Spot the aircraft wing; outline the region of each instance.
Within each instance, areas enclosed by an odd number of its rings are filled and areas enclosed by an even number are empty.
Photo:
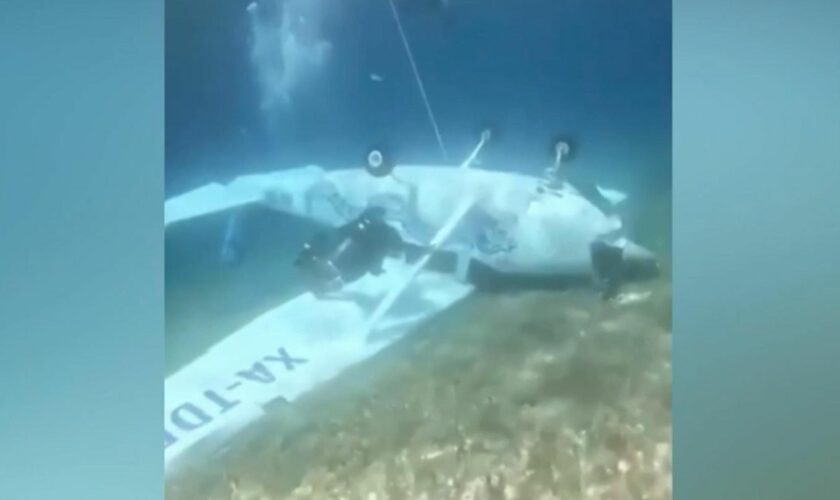
[[[356,300],[318,299],[310,293],[304,294],[264,314],[231,335],[165,381],[165,463],[168,467],[172,460],[200,442],[220,444],[225,438],[264,415],[264,406],[278,399],[290,401],[322,382],[333,378],[346,368],[371,356],[403,335],[420,322],[449,307],[470,293],[472,287],[441,273],[423,272],[433,252],[445,242],[474,204],[473,197],[466,197],[428,244],[428,252],[412,265],[392,260],[386,261],[386,272],[380,276],[367,276],[346,286],[345,292]],[[370,335],[382,333],[382,337],[372,343]],[[378,304],[371,314],[366,304]],[[410,297],[404,293],[412,283]],[[404,298],[398,307],[394,307],[399,298]]]
[[[273,200],[287,202],[291,211],[300,210],[299,205],[303,203],[299,198],[314,184],[318,182],[326,172],[315,165],[265,173],[242,175],[227,184],[211,183],[166,200],[164,207],[164,222],[166,226],[176,222],[251,204],[270,202],[269,197],[286,197],[286,200]]]
[[[387,261],[384,275],[365,277],[348,285],[344,291],[356,300],[318,299],[310,293],[304,294],[264,314],[231,335],[165,381],[165,463],[167,468],[176,457],[201,442],[214,447],[245,426],[261,417],[267,404],[279,399],[291,401],[320,383],[333,378],[349,366],[366,359],[407,333],[420,322],[449,307],[469,294],[474,288],[447,275],[423,270],[433,252],[442,245],[475,203],[471,197],[463,200],[428,245],[428,253],[412,265],[394,260]],[[377,304],[372,314],[367,304]],[[376,342],[371,341],[372,334],[378,335]],[[404,293],[412,283],[411,294]],[[401,297],[399,307],[393,307]]]
[[[165,201],[164,214],[164,222],[165,226],[175,222],[229,209],[257,202],[261,199],[262,194],[255,190],[237,190],[225,185],[217,183],[211,183]]]
[[[411,266],[399,260],[387,260],[382,276],[368,276],[347,285],[346,293],[355,299],[320,299],[306,293],[265,312],[165,379],[164,425],[165,435],[164,457],[167,470],[186,451],[198,445],[208,452],[265,413],[266,406],[277,400],[292,401],[321,383],[334,378],[350,366],[365,360],[413,329],[416,325],[449,307],[469,294],[473,287],[454,280],[444,274],[428,271],[417,274]],[[409,295],[380,319],[376,331],[383,334],[383,340],[375,342],[368,341],[364,328],[371,309],[412,274],[416,279]]]
[[[164,223],[165,227],[173,223],[254,203],[267,203],[283,210],[317,219],[316,214],[311,214],[307,209],[305,199],[309,191],[327,176],[326,170],[313,165],[303,167],[286,169],[278,171],[240,176],[227,184],[211,183],[166,200],[164,208]],[[460,169],[467,169],[476,159],[478,154],[490,137],[489,131],[484,131],[477,145],[465,161],[460,165]]]

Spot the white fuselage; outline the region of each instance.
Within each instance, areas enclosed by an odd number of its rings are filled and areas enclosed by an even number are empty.
[[[314,167],[274,173],[273,182],[262,183],[265,190],[265,201],[274,208],[333,225],[343,224],[369,206],[382,206],[388,208],[389,220],[408,242],[425,244],[450,216],[457,205],[466,197],[473,197],[475,202],[471,211],[442,249],[458,252],[469,252],[471,256],[500,271],[541,274],[585,273],[591,269],[590,244],[598,239],[611,238],[622,228],[618,217],[608,217],[567,183],[558,189],[544,189],[539,178],[514,173],[476,169],[463,169],[441,166],[397,166],[389,177],[373,177],[361,168],[327,171]],[[497,227],[515,246],[507,251],[486,253],[476,249],[475,242],[478,232]],[[624,239],[612,239],[635,257],[653,257],[646,250]]]

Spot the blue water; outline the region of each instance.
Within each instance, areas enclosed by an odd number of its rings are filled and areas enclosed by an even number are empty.
[[[460,161],[476,143],[478,130],[488,122],[498,130],[496,143],[482,154],[485,167],[538,174],[550,161],[549,144],[557,133],[573,136],[577,145],[575,168],[582,174],[639,194],[668,192],[671,180],[671,56],[670,2],[666,0],[449,0],[446,9],[429,8],[409,0],[396,0],[451,161]],[[166,0],[166,166],[167,196],[215,180],[226,180],[243,173],[315,163],[329,168],[359,166],[369,145],[387,143],[401,162],[439,163],[442,158],[386,0],[339,0],[325,2],[329,10],[322,18],[322,35],[332,46],[330,57],[319,73],[296,92],[288,106],[266,112],[260,109],[261,95],[249,54],[251,33],[246,0]],[[369,73],[383,75],[384,82],[372,82]]]
[[[321,481],[317,471],[330,470],[347,483],[367,485],[400,475],[393,456],[416,456],[464,424],[468,434],[503,444],[496,454],[500,463],[514,463],[527,442],[534,458],[546,435],[530,431],[520,404],[529,400],[540,429],[572,429],[576,422],[599,422],[601,408],[613,408],[616,415],[636,415],[621,428],[644,424],[634,446],[657,465],[662,444],[670,451],[670,285],[667,271],[661,280],[632,289],[649,295],[635,310],[603,305],[591,289],[576,294],[482,295],[410,343],[381,354],[336,385],[295,408],[305,420],[332,419],[299,432],[285,428],[282,419],[249,430],[254,438],[235,441],[224,459],[225,475],[212,466],[198,467],[169,482],[167,497],[192,499],[227,496],[229,471],[243,474],[243,484],[258,484],[285,495],[296,487]],[[628,192],[636,211],[624,220],[632,238],[656,251],[666,269],[670,235],[671,135],[671,9],[669,0],[448,0],[445,8],[433,8],[434,0],[396,0],[450,163],[459,163],[473,149],[484,126],[494,126],[494,141],[481,152],[482,167],[538,175],[553,161],[553,139],[559,134],[573,139],[574,156],[566,171],[573,183],[579,178]],[[212,181],[227,181],[239,175],[314,164],[329,168],[360,167],[370,146],[385,144],[399,163],[440,163],[444,161],[387,0],[258,0],[258,15],[277,20],[283,1],[323,5],[314,30],[299,32],[331,45],[323,64],[290,90],[288,103],[267,90],[252,53],[256,39],[250,0],[166,0],[166,192],[169,197]],[[232,220],[223,212],[166,230],[166,372],[169,376],[235,330],[304,290],[291,262],[301,246],[318,228],[306,221],[253,206]],[[563,471],[563,479],[508,471],[508,480],[530,482],[563,498],[582,498],[581,462],[565,459],[570,441],[546,454],[546,462]],[[670,466],[634,464],[629,482],[650,489],[650,498],[670,498]],[[417,465],[447,478],[474,469],[489,478],[485,453],[463,459],[472,466]],[[593,453],[616,462],[608,429],[591,433]],[[356,467],[349,443],[374,443],[366,454],[384,468]],[[368,403],[364,391],[352,392],[355,383],[381,398],[381,403]],[[267,64],[286,65],[281,53]],[[295,439],[276,438],[282,430]],[[347,427],[335,433],[334,422]]]
[[[395,0],[451,162],[460,162],[474,146],[482,126],[492,124],[496,131],[492,145],[482,151],[483,167],[540,175],[552,160],[551,141],[558,133],[573,137],[576,151],[569,168],[572,179],[584,177],[628,192],[635,203],[649,206],[624,215],[632,237],[667,258],[670,245],[670,6],[667,1],[581,0],[450,0],[446,9],[428,8],[428,0]],[[285,0],[293,2],[320,2],[319,35],[333,47],[324,65],[294,90],[288,103],[262,109],[266,94],[251,56],[254,34],[246,0],[166,0],[166,189],[168,197],[212,181],[226,181],[243,174],[315,164],[330,168],[360,166],[371,144],[387,144],[399,163],[441,163],[442,157],[387,0]],[[167,371],[175,369],[230,331],[294,293],[291,264],[293,255],[315,229],[286,218],[268,217],[253,211],[234,223],[224,213],[167,234]],[[262,15],[278,14],[283,0],[259,0]],[[384,78],[380,83],[370,80],[371,72]]]

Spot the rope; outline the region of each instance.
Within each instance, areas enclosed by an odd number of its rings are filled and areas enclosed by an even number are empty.
[[[393,0],[388,0],[404,47],[410,63],[428,115],[436,137],[437,141],[445,162],[448,162],[448,157],[438,125],[434,115],[411,50],[407,37],[405,33],[396,7]]]

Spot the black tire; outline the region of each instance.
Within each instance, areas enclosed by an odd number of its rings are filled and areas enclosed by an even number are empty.
[[[378,178],[385,177],[391,174],[395,166],[386,152],[381,148],[375,147],[368,151],[366,158],[365,169],[371,175]]]

